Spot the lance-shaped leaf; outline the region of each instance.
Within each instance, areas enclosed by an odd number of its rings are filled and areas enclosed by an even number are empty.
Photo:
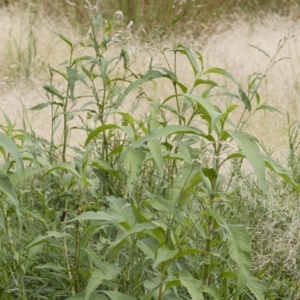
[[[259,279],[255,277],[249,276],[249,277],[247,281],[247,286],[250,291],[254,294],[257,300],[264,300],[265,298],[265,294],[266,290],[264,286],[262,284]]]
[[[133,188],[141,171],[142,167],[145,157],[145,152],[140,148],[138,149],[130,149],[130,150],[126,152],[124,161],[130,166],[129,174],[127,178],[127,181],[128,193],[131,194]]]
[[[222,113],[211,103],[205,99],[201,97],[191,94],[185,94],[185,96],[194,100],[204,109],[209,117],[210,120],[209,125],[209,135],[213,131],[217,123],[217,122],[222,115]]]
[[[205,74],[213,73],[222,75],[226,77],[232,81],[236,84],[239,90],[240,98],[243,102],[247,110],[251,111],[251,104],[249,99],[246,94],[243,90],[241,86],[238,82],[230,73],[223,69],[213,67],[215,68],[211,68],[204,73]]]
[[[116,300],[137,300],[137,299],[131,296],[125,294],[119,293],[121,292],[109,291],[105,291],[103,292],[111,298],[109,299]]]
[[[17,163],[17,164],[23,168],[24,167],[22,158],[21,154],[13,140],[5,134],[0,132],[0,147],[2,147],[8,152],[9,152],[14,159]]]
[[[238,272],[237,281],[237,299],[239,298],[239,294],[245,289],[249,274],[251,263],[251,253],[250,240],[246,229],[243,225],[235,224],[227,224],[228,238],[228,242],[229,254],[232,259],[236,262],[239,268]]]
[[[238,132],[231,134],[231,135],[234,140],[238,145],[241,150],[242,154],[246,155],[245,156],[252,166],[258,179],[260,186],[263,191],[265,190],[265,162],[263,157],[260,153],[259,148],[253,136],[243,132]]]
[[[148,147],[149,149],[156,166],[160,173],[162,172],[163,168],[163,159],[161,145],[159,141],[157,140],[153,140],[148,143]]]
[[[204,299],[200,281],[194,279],[188,271],[180,271],[179,274],[179,279],[182,285],[187,288],[188,291],[192,298],[192,300],[200,300]]]
[[[158,266],[161,263],[165,262],[174,258],[178,252],[179,251],[178,249],[172,250],[171,250],[166,246],[164,245],[158,249],[157,252],[156,259],[153,266],[154,267]]]
[[[149,134],[144,136],[140,138],[129,147],[132,148],[139,148],[150,141],[153,140],[168,136],[168,135],[179,134],[193,134],[201,136],[205,136],[204,132],[197,128],[192,126],[187,126],[171,125],[165,127],[159,128],[152,130]]]
[[[300,193],[300,186],[293,180],[291,176],[279,163],[268,157],[263,156],[263,157],[266,167],[277,174],[281,177],[289,184],[299,193]]]
[[[200,72],[200,70],[197,61],[190,48],[183,46],[185,45],[179,44],[177,48],[178,49],[184,49],[182,50],[176,50],[186,55],[193,69],[194,74],[195,78]]]
[[[117,276],[122,270],[122,268],[115,264],[110,264],[106,262],[103,262],[99,267],[99,269],[95,270],[92,275],[87,285],[84,300],[90,300],[91,297],[93,293],[101,283],[105,280],[109,281],[115,279]]]
[[[19,202],[16,194],[12,184],[8,176],[5,174],[0,170],[0,191],[1,191],[6,194],[10,202],[13,206],[17,207],[19,206]]]

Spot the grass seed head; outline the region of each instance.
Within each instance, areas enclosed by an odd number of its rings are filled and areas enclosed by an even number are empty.
[[[119,10],[114,13],[114,18],[118,20],[124,20],[124,16],[122,12],[122,11]]]

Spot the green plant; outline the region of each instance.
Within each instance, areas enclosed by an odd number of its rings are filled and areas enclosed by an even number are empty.
[[[174,31],[180,17],[169,20],[173,48],[159,49],[166,60],[165,66],[154,67],[151,61],[145,74],[138,74],[133,70],[123,14],[118,10],[111,19],[104,20],[102,14],[97,11],[101,2],[96,2],[96,11],[89,1],[75,3],[90,24],[87,40],[75,45],[65,35],[56,34],[70,49],[69,61],[58,68],[49,67],[50,83],[44,86],[49,101],[33,106],[31,110],[51,109],[51,136],[49,141],[36,137],[33,132],[16,131],[6,115],[6,125],[1,127],[0,144],[3,161],[0,174],[2,238],[0,256],[4,264],[0,291],[8,299],[199,299],[264,299],[273,296],[262,275],[251,272],[251,249],[248,231],[243,223],[243,214],[235,199],[243,193],[232,187],[243,172],[243,162],[247,160],[257,177],[249,175],[260,197],[266,195],[266,168],[279,176],[299,194],[300,188],[285,169],[275,161],[261,153],[256,138],[245,131],[250,118],[259,110],[276,110],[260,100],[259,87],[269,71],[279,60],[277,56],[284,45],[291,38],[290,29],[286,38],[280,43],[273,58],[258,48],[271,59],[264,74],[256,73],[249,77],[246,90],[229,72],[219,68],[205,70],[202,54],[176,42]],[[177,78],[178,55],[186,56],[195,80],[187,85]],[[175,91],[164,99],[152,99],[153,82],[159,85],[160,80],[168,80]],[[134,113],[135,104],[142,99],[147,101],[149,113],[141,116]],[[69,140],[79,132],[85,135],[85,144],[67,148]],[[233,92],[217,81],[217,75],[226,78],[234,88]],[[119,46],[119,55],[111,58],[109,50],[116,41]],[[78,56],[77,47],[84,47],[86,55]],[[218,105],[218,98],[227,97],[225,105]],[[168,51],[174,55],[173,64],[167,59]],[[232,163],[233,171],[228,174],[225,169]]]

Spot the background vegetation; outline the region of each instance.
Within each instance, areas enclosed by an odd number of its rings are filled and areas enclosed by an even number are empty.
[[[208,67],[201,53],[182,43],[180,33],[190,31],[191,37],[199,27],[209,38],[215,20],[230,20],[272,12],[288,14],[298,5],[293,2],[259,2],[252,6],[248,1],[236,3],[207,1],[196,14],[200,1],[183,3],[165,2],[168,19],[153,1],[140,1],[138,6],[124,1],[104,1],[96,10],[87,2],[76,1],[74,7],[62,1],[22,1],[22,10],[7,1],[1,2],[12,21],[21,11],[20,38],[9,28],[8,51],[3,62],[9,66],[1,71],[7,82],[31,84],[32,80],[47,71],[47,80],[43,85],[45,96],[31,107],[24,107],[17,124],[6,110],[2,111],[0,139],[1,164],[0,169],[1,227],[0,250],[0,292],[2,299],[254,299],[296,299],[300,298],[299,281],[300,224],[299,219],[299,122],[287,116],[289,146],[281,160],[284,168],[273,159],[272,151],[247,130],[250,124],[260,112],[272,111],[272,118],[277,118],[276,108],[267,102],[262,87],[284,56],[283,52],[293,41],[293,27],[289,27],[279,43],[275,42],[273,54],[256,47],[266,60],[263,70],[249,74],[247,82],[240,82],[225,70],[216,66]],[[59,64],[48,64],[37,56],[39,43],[36,32],[39,28],[39,14],[58,20],[60,31],[51,34],[61,40],[66,50],[59,51]],[[167,38],[166,44],[149,44],[138,53],[130,43],[128,24],[131,18],[150,32],[142,40],[149,40],[158,33],[160,41]],[[47,134],[38,134],[39,127],[32,125],[31,111],[39,113],[47,111],[50,117]],[[134,68],[137,60],[147,62],[144,70]],[[142,56],[154,46],[159,50],[152,56]],[[113,16],[119,8],[123,11],[125,20]],[[164,64],[154,62],[158,51],[164,60]],[[82,36],[72,39],[74,30],[80,31]],[[179,70],[182,63],[185,71],[184,77]],[[269,133],[271,141],[278,133]],[[186,17],[177,20],[178,12]]]
[[[299,14],[299,1],[295,0],[258,0],[254,1],[240,0],[236,1],[228,0],[221,1],[217,0],[208,1],[198,0],[188,0],[183,2],[181,6],[183,18],[179,31],[185,28],[184,32],[196,33],[198,38],[202,32],[207,32],[211,33],[216,27],[216,22],[221,22],[229,26],[232,21],[240,18],[263,17],[269,13],[275,13],[284,16],[293,16],[297,17]],[[135,24],[142,26],[150,33],[155,35],[159,34],[163,36],[166,32],[168,26],[172,15],[172,8],[175,2],[171,0],[159,1],[161,0],[140,0],[136,3],[131,0],[116,0],[114,1],[102,1],[101,8],[104,9],[103,15],[109,14],[111,10],[120,9],[123,13],[127,22],[133,20]],[[58,19],[68,19],[74,26],[78,27],[79,22],[82,26],[83,17],[82,12],[74,7],[70,7],[66,1],[60,0],[51,1],[47,0],[43,1],[23,0],[16,4],[23,8],[29,8],[39,14],[52,15],[58,17]],[[16,5],[15,0],[0,0],[0,6]],[[80,3],[76,0],[72,3]],[[176,1],[179,3],[183,1]]]

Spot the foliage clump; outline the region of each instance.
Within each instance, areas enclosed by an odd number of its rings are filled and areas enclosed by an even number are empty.
[[[257,111],[276,110],[262,101],[259,94],[261,83],[275,64],[282,60],[277,56],[292,36],[290,26],[285,38],[280,41],[273,56],[256,47],[270,59],[264,72],[250,75],[245,89],[227,70],[216,67],[207,69],[200,53],[176,41],[174,31],[180,19],[175,11],[169,23],[172,48],[158,49],[165,56],[168,51],[174,55],[173,63],[166,59],[166,66],[154,66],[152,58],[145,74],[135,73],[132,67],[132,58],[126,32],[133,23],[125,24],[123,12],[118,11],[109,19],[104,19],[99,0],[94,6],[88,1],[75,3],[68,1],[79,9],[89,22],[88,38],[76,45],[61,33],[54,33],[69,47],[70,56],[59,68],[49,67],[49,83],[44,86],[48,101],[33,106],[31,110],[49,109],[51,113],[51,136],[49,140],[36,136],[32,130],[16,129],[4,112],[6,124],[1,126],[0,148],[3,159],[0,170],[1,222],[2,235],[0,256],[3,266],[1,274],[0,291],[5,299],[205,299],[276,299],[280,297],[297,298],[297,274],[287,271],[273,275],[274,263],[271,259],[262,269],[256,263],[265,248],[259,246],[263,241],[255,235],[260,230],[269,231],[264,200],[272,191],[269,187],[269,178],[283,179],[288,194],[297,197],[300,188],[291,174],[262,150],[256,138],[246,131],[250,119]],[[178,56],[186,57],[194,77],[193,82],[180,82],[177,75]],[[152,98],[151,89],[162,80],[168,80],[173,87],[173,93],[164,98]],[[136,115],[134,107],[141,100],[148,102],[149,113]],[[70,138],[75,134],[85,135],[85,144],[69,146]],[[119,55],[111,59],[109,49],[116,43],[119,47]],[[295,131],[291,128],[290,136],[291,146],[296,146]],[[235,89],[230,89],[221,82],[220,77],[230,81]],[[286,222],[278,223],[272,229],[286,230]],[[224,108],[217,104],[218,97],[226,97]],[[252,174],[243,168],[245,160],[249,164]],[[78,55],[78,46],[86,50],[84,55]],[[298,160],[294,152],[290,159],[294,163]]]

